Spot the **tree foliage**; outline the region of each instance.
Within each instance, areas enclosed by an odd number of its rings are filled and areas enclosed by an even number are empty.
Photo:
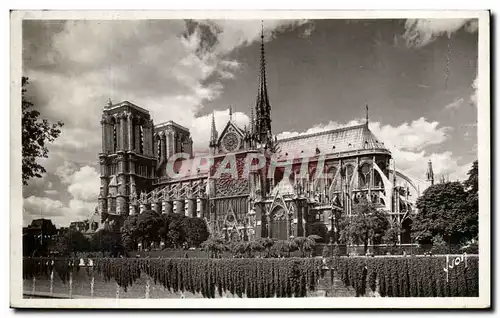
[[[188,217],[183,220],[184,235],[189,246],[193,247],[197,247],[209,237],[209,233],[208,228],[206,223],[203,219],[199,218],[190,218]]]
[[[459,182],[447,182],[434,185],[425,190],[423,194],[417,201],[417,208],[420,210],[415,219],[413,227],[415,231],[413,235],[421,244],[431,244],[433,238],[439,235],[443,240],[449,244],[462,244],[471,239],[477,236],[477,217],[478,213],[476,200],[477,190],[477,164],[474,164],[475,168],[473,167],[469,173],[469,179],[463,184]],[[463,186],[467,185],[467,189]]]
[[[354,205],[352,211],[352,215],[343,217],[340,221],[340,236],[341,240],[349,244],[362,243],[364,246],[364,252],[367,252],[368,243],[371,238],[371,240],[382,237],[389,225],[387,213],[378,209],[371,203],[365,199],[359,203]]]
[[[42,165],[36,159],[48,157],[48,150],[47,145],[55,140],[60,135],[63,124],[60,120],[56,124],[52,124],[46,119],[40,118],[40,112],[34,108],[34,104],[26,97],[27,88],[29,81],[27,77],[22,77],[22,180],[24,185],[27,185],[29,179],[34,178],[41,178],[46,171]]]
[[[75,255],[79,252],[86,252],[90,250],[90,243],[88,239],[80,232],[73,229],[69,229],[57,237],[54,242],[51,250],[55,252],[61,256],[66,256]]]
[[[151,242],[158,243],[163,241],[167,247],[179,247],[186,243],[188,246],[197,247],[209,237],[209,231],[205,220],[198,218],[191,218],[181,214],[169,213],[171,214],[159,214],[153,210],[149,210],[137,215],[128,216],[125,220],[121,229],[123,246],[129,251],[135,250],[139,242],[143,242],[148,246]]]
[[[110,254],[110,255],[114,257],[125,254],[125,250],[122,244],[121,234],[116,232],[105,230],[98,230],[92,237],[91,242],[91,250],[94,251],[106,252]]]
[[[159,232],[161,227],[163,226],[164,220],[162,216],[156,212],[152,210],[147,210],[138,215],[137,222],[136,221],[137,229],[137,235],[147,244],[153,242],[160,242]]]

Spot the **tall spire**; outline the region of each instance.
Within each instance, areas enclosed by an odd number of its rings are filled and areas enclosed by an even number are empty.
[[[215,121],[214,112],[212,112],[212,118],[211,129],[210,146],[214,146],[217,142],[218,137],[218,133],[216,129]]]
[[[254,108],[250,107],[250,132],[252,137],[254,133],[254,124],[255,126],[254,118],[254,114],[253,109]]]
[[[257,139],[262,143],[266,143],[269,141],[267,137],[271,134],[271,121],[270,114],[271,108],[268,95],[267,89],[266,70],[266,66],[264,44],[264,33],[263,22],[262,20],[261,31],[260,61],[259,81],[258,92],[256,107],[256,129]]]
[[[232,121],[232,106],[229,106],[229,120]]]
[[[366,104],[366,125],[368,126],[369,121],[368,108],[368,104]]]

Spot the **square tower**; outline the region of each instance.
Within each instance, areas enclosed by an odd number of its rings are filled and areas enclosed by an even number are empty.
[[[103,111],[101,122],[102,132],[102,149],[99,155],[101,171],[101,183],[98,208],[104,220],[108,216],[126,216],[137,204],[138,191],[150,191],[155,174],[156,158],[153,142],[154,127],[153,122],[148,111],[127,101],[114,104],[110,100]]]

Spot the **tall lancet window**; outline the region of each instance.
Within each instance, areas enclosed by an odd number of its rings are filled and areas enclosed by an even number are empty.
[[[366,163],[364,164],[363,164],[360,170],[359,179],[361,189],[362,188],[368,188],[370,184],[371,170],[370,164]]]
[[[140,127],[140,136],[139,140],[140,142],[139,149],[140,147],[139,151],[141,155],[142,154],[144,153],[144,130],[142,124]]]
[[[160,135],[156,135],[156,139],[157,155],[157,160],[160,161],[163,155],[161,152],[161,142],[162,136]]]
[[[113,152],[115,153],[117,150],[117,133],[118,135],[117,128],[117,124],[113,119]]]

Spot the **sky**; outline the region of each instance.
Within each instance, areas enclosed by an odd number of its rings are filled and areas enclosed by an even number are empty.
[[[207,150],[212,111],[220,133],[228,119],[231,105],[234,119],[241,127],[249,122],[250,107],[255,105],[257,93],[261,22],[253,20],[188,20],[83,21],[29,20],[23,22],[23,76],[29,77],[28,96],[45,119],[65,122],[61,135],[49,148],[49,158],[40,161],[47,171],[43,178],[31,180],[23,190],[24,225],[41,216],[52,219],[57,226],[66,226],[72,221],[86,219],[96,207],[100,181],[97,155],[101,149],[100,121],[102,110],[109,98],[115,103],[126,100],[149,110],[156,124],[172,119],[191,130],[195,150]],[[451,180],[463,180],[477,156],[477,81],[478,37],[476,20],[448,19],[414,20],[265,20],[264,25],[267,74],[273,133],[285,137],[351,125],[365,121],[365,104],[369,106],[370,129],[392,151],[397,167],[412,176],[423,179],[429,158],[438,177],[445,175]]]

